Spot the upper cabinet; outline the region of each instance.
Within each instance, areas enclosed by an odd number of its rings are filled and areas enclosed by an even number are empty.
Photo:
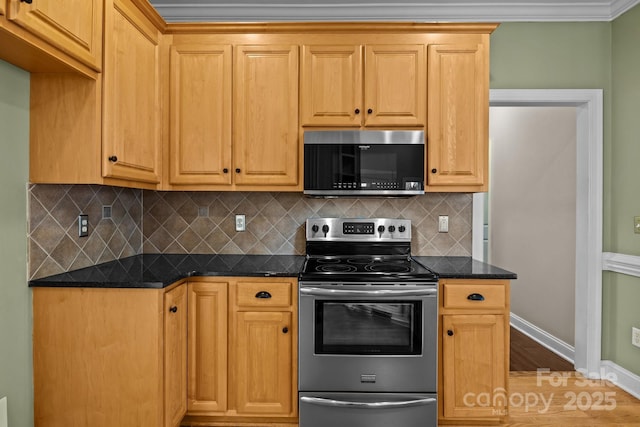
[[[231,142],[231,105],[232,49],[231,45],[190,44],[172,46],[170,52],[170,126],[169,149],[169,184],[174,185],[188,184],[217,185],[230,185],[232,175]]]
[[[399,45],[304,45],[303,50],[302,66],[301,125],[306,126],[424,126],[425,120],[426,92],[426,78],[424,44],[401,44]]]
[[[30,100],[31,104],[30,125],[30,181],[34,183],[78,184],[105,184],[141,188],[158,189],[160,184],[161,126],[160,69],[159,55],[161,40],[158,22],[147,17],[154,12],[138,8],[139,0],[105,0],[104,72],[91,77],[76,73],[31,73]]]
[[[102,161],[103,175],[107,178],[114,178],[156,184],[160,183],[161,127],[160,90],[160,32],[148,18],[128,0],[113,0],[113,2],[107,1],[106,20],[104,88]]]
[[[234,118],[233,164],[235,185],[297,186],[300,182],[300,149],[298,141],[298,45],[251,45],[236,46],[234,76]]]
[[[489,87],[488,46],[483,44],[444,44],[428,46],[428,108],[427,131],[427,169],[426,173],[427,191],[486,191],[488,184],[488,133]]]
[[[3,10],[4,5],[0,4],[0,14],[8,13],[8,19],[95,70],[100,72],[102,61],[102,44],[103,0],[35,0],[31,1],[17,0],[9,0],[7,13]]]

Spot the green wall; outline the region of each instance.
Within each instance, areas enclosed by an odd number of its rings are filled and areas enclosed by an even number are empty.
[[[640,181],[640,85],[640,5],[615,20],[612,25],[612,139],[610,184],[606,187],[610,190],[610,234],[611,252],[640,256],[640,234],[634,234],[633,217],[640,216],[640,193],[636,184]],[[604,300],[603,358],[611,360],[640,376],[640,349],[631,345],[631,326],[640,327],[640,278],[616,273],[607,273],[605,277]]]
[[[7,396],[9,427],[25,427],[33,425],[33,398],[31,342],[32,325],[31,304],[31,293],[27,285],[26,269],[27,261],[26,195],[28,176],[29,106],[29,74],[0,60],[0,234],[2,242],[0,246],[0,320],[0,398]]]
[[[640,255],[640,235],[633,233],[633,216],[640,216],[640,197],[635,183],[640,181],[640,110],[637,105],[640,100],[640,5],[611,22],[560,23],[502,23],[491,36],[491,89],[585,89],[602,88],[604,96],[604,157],[603,161],[604,173],[603,193],[604,212],[603,237],[604,251],[634,255]],[[614,273],[604,273],[603,278],[603,359],[611,360],[630,371],[640,375],[640,350],[630,344],[631,326],[640,327],[640,311],[635,305],[640,299],[640,278]]]

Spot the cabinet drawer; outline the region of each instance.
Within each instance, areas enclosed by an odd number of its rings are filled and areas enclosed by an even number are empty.
[[[272,281],[266,282],[258,281],[242,281],[237,283],[236,292],[236,302],[239,307],[289,307],[292,303],[292,283],[287,281]]]
[[[444,292],[443,300],[444,308],[477,308],[481,309],[494,308],[504,308],[506,304],[505,288],[503,285],[479,284],[455,284],[444,284]]]

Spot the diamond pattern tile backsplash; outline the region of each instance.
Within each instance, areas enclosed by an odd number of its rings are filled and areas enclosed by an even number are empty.
[[[305,254],[304,224],[308,217],[357,217],[361,218],[380,217],[403,218],[412,220],[412,254],[417,255],[448,255],[471,256],[472,195],[468,194],[448,193],[436,193],[404,199],[385,198],[331,199],[308,198],[298,193],[216,192],[165,192],[143,191],[143,219],[143,249],[145,253],[294,254]],[[246,214],[246,232],[235,232],[235,214]],[[438,215],[449,215],[449,233],[438,233]]]
[[[299,193],[239,192],[162,192],[95,185],[50,185],[38,184],[29,186],[29,277],[33,279],[89,266],[141,253],[268,254],[303,255],[305,251],[304,223],[308,217],[356,217],[361,218],[382,217],[412,219],[412,254],[425,256],[438,255],[471,256],[472,194],[436,193],[404,199],[384,198],[328,199],[308,198]],[[77,216],[81,213],[89,214],[89,237],[78,238]],[[449,215],[449,233],[437,233],[438,215]],[[235,214],[246,214],[246,232],[235,232]],[[103,206],[111,207],[111,218],[103,218]]]
[[[116,187],[93,185],[51,185],[38,184],[29,186],[29,277],[33,279],[81,268],[141,253],[142,247],[142,191]],[[89,214],[89,237],[78,237],[78,222],[77,217],[81,213]],[[103,206],[111,207],[111,218],[103,218]]]

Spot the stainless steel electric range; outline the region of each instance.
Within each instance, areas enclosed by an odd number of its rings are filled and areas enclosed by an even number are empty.
[[[411,258],[411,221],[404,219],[368,219],[312,218],[306,222],[306,242],[307,258],[300,276],[299,297],[299,397],[300,427],[386,427],[391,426],[414,427],[437,426],[437,275]]]

